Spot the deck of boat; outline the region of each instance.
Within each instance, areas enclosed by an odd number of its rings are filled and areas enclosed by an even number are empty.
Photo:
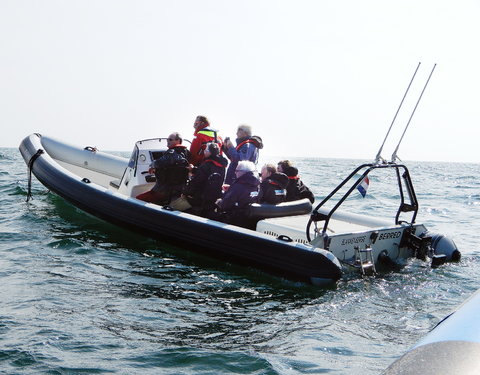
[[[264,219],[258,222],[256,229],[259,232],[271,235],[277,237],[282,235],[290,237],[293,241],[307,244],[306,228],[310,217],[310,215],[300,215],[294,216]],[[331,235],[338,233],[348,233],[363,232],[372,230],[372,225],[363,225],[356,223],[349,222],[341,220],[331,219],[326,232]],[[315,237],[313,224],[310,229],[310,237],[313,238]],[[385,223],[377,223],[381,225]]]

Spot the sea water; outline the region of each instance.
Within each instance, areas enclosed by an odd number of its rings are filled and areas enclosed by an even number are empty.
[[[462,260],[433,269],[425,262],[412,258],[402,269],[367,278],[348,274],[332,287],[323,289],[270,276],[258,270],[227,263],[199,255],[193,251],[146,238],[89,216],[46,189],[34,177],[32,183],[33,199],[27,203],[27,168],[17,149],[0,149],[0,374],[372,374],[379,374],[428,332],[444,317],[480,287],[480,164],[405,162],[413,179],[420,207],[417,222],[424,223],[430,231],[443,234],[453,239],[462,253]],[[372,174],[366,198],[355,192],[346,205],[353,212],[391,218],[396,212],[399,197],[394,174]],[[318,202],[361,162],[353,160],[295,158],[302,178],[315,194]]]

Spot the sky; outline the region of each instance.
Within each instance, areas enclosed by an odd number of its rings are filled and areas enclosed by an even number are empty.
[[[186,139],[192,139],[194,118],[205,114],[222,136],[235,137],[237,125],[248,124],[264,140],[264,155],[367,159],[374,160],[418,63],[420,67],[382,152],[383,157],[389,161],[433,67],[437,64],[399,148],[398,156],[401,160],[429,161],[480,162],[478,146],[480,135],[480,51],[478,39],[480,35],[480,2],[473,0],[446,1],[442,0],[238,0],[0,0],[0,125],[3,131],[0,147],[17,147],[23,138],[34,132],[56,137],[69,143],[96,147],[102,150],[131,151],[136,140],[164,136],[178,130]]]

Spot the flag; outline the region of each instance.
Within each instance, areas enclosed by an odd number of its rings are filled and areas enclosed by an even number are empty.
[[[369,186],[369,179],[366,175],[365,177],[357,186],[357,188],[362,196],[365,197]]]

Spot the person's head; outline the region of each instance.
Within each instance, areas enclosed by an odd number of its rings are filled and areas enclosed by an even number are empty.
[[[243,161],[239,161],[235,171],[236,178],[238,178],[240,177],[246,173],[255,171],[255,165],[253,162],[245,160],[241,160]]]
[[[286,173],[285,171],[289,169],[289,168],[293,166],[292,162],[289,160],[283,160],[279,161],[277,166],[278,172],[285,173]]]
[[[252,135],[252,130],[251,126],[244,124],[238,126],[236,136],[237,134],[237,138],[242,138],[251,137]]]
[[[261,177],[262,181],[264,181],[274,173],[278,172],[277,171],[277,169],[274,164],[266,164],[262,167],[261,172]]]
[[[220,151],[219,145],[217,143],[213,142],[210,142],[206,144],[206,149],[205,147],[204,154],[205,158],[211,157],[212,156],[214,157],[219,155]]]
[[[183,140],[181,136],[178,132],[173,132],[175,133],[170,134],[168,138],[167,139],[167,146],[170,148],[174,147],[178,145],[181,145]]]
[[[197,116],[193,125],[195,129],[199,130],[209,126],[210,125],[209,120],[204,116],[200,115],[198,116]]]

